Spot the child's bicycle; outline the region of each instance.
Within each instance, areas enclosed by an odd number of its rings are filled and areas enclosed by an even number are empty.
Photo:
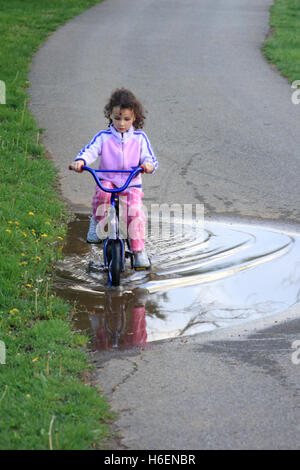
[[[100,189],[106,192],[111,193],[110,208],[108,216],[108,237],[103,241],[104,268],[108,273],[108,282],[109,286],[120,286],[120,274],[125,268],[125,262],[126,258],[130,258],[131,269],[134,269],[134,257],[133,252],[131,251],[129,238],[125,239],[120,237],[119,226],[119,193],[120,193],[126,190],[133,178],[134,178],[140,173],[144,172],[143,168],[139,167],[132,170],[96,170],[86,166],[82,166],[81,171],[87,171],[91,173]],[[128,173],[129,175],[124,185],[120,188],[109,189],[103,186],[97,175],[98,172],[117,173]],[[97,271],[97,266],[90,262],[89,267],[92,271],[94,267]],[[145,270],[150,268],[135,268],[138,270]],[[71,171],[73,166],[68,166]],[[127,250],[124,248],[127,244]]]

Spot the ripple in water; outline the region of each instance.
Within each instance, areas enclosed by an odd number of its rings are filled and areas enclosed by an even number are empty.
[[[100,350],[121,347],[127,348],[141,346],[153,341],[185,335],[191,335],[223,327],[229,327],[246,320],[258,319],[264,316],[279,313],[300,300],[300,239],[298,235],[255,225],[229,224],[214,222],[205,223],[204,231],[200,231],[192,225],[185,227],[183,234],[176,231],[166,239],[150,235],[147,241],[147,249],[152,261],[151,273],[130,271],[129,264],[122,278],[121,289],[109,289],[106,285],[106,274],[102,272],[87,273],[88,261],[102,262],[102,246],[86,244],[85,239],[89,220],[81,215],[70,226],[64,260],[58,263],[56,271],[56,291],[68,299],[77,300],[82,309],[76,322],[77,327],[92,331],[96,348]]]

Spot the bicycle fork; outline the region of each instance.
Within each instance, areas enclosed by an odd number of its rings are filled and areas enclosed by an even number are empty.
[[[112,249],[112,244],[120,244],[120,263],[119,270],[124,272],[125,266],[125,249],[124,242],[119,236],[119,196],[113,193],[112,192],[111,199],[111,203],[108,215],[108,238],[104,242],[103,248],[104,256],[104,265],[108,268],[109,274],[109,284],[111,285],[112,280],[110,275],[112,259],[111,255],[107,255]]]

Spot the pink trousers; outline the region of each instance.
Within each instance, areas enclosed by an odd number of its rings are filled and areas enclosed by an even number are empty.
[[[120,206],[120,230],[123,237],[130,238],[131,250],[135,252],[144,250],[145,232],[146,219],[145,214],[142,208],[142,203],[143,191],[137,188],[130,188],[119,194]],[[97,185],[92,201],[92,209],[93,217],[100,225],[101,232],[105,235],[105,227],[107,223],[107,216],[110,206],[111,194],[101,190]],[[102,181],[102,185],[112,190],[115,186],[110,181]],[[124,226],[127,231],[124,235]]]

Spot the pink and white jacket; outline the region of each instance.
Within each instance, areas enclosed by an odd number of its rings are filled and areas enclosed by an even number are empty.
[[[146,162],[153,163],[154,169],[152,173],[156,170],[158,163],[146,134],[140,130],[136,130],[133,126],[123,135],[116,130],[112,124],[107,130],[102,130],[94,136],[90,143],[81,150],[76,157],[75,161],[80,159],[84,160],[86,166],[90,166],[101,155],[99,169],[124,170],[131,170]],[[100,173],[98,175],[100,179],[111,181],[117,187],[123,186],[128,177],[127,173]],[[141,173],[131,183],[129,187],[142,187]]]

